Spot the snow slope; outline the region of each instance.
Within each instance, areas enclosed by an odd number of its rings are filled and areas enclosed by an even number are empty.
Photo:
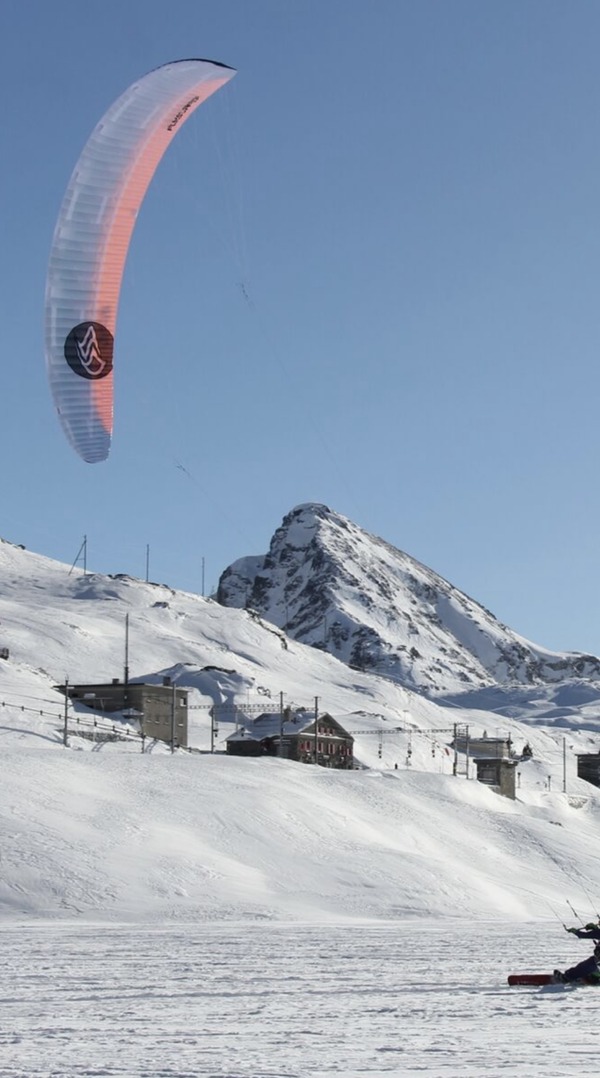
[[[0,905],[5,916],[80,917],[117,920],[333,920],[440,915],[517,918],[550,914],[569,892],[577,902],[600,881],[600,866],[595,850],[600,806],[596,797],[577,808],[558,792],[522,804],[503,799],[480,783],[438,774],[370,770],[345,773],[305,767],[277,760],[165,754],[144,756],[121,749],[99,752],[54,751],[34,748],[11,755],[2,791],[2,870]]]
[[[234,920],[307,921],[452,915],[467,919],[566,915],[565,894],[590,917],[600,879],[597,849],[599,795],[576,777],[575,752],[597,747],[598,684],[581,679],[552,686],[504,686],[475,691],[472,699],[434,701],[375,674],[351,669],[331,655],[288,638],[281,630],[246,612],[130,578],[85,574],[3,542],[0,546],[0,645],[10,647],[9,661],[0,661],[0,740],[3,780],[0,789],[0,915],[8,921],[45,918],[152,922]],[[72,724],[68,749],[62,743],[64,699],[54,687],[59,680],[106,680],[123,672],[126,613],[129,617],[129,664],[132,678],[159,678],[167,671],[192,694],[191,744],[202,752],[172,754],[160,744],[141,755],[139,742],[95,743],[78,736]],[[235,720],[221,724],[214,754],[210,754],[210,703],[231,701],[251,716],[284,691],[286,702],[309,705],[314,698],[354,733],[362,769],[342,774],[271,759],[240,760],[221,752]],[[518,799],[513,803],[465,776],[464,757],[454,777],[451,744],[455,723],[468,724],[473,735],[511,735],[517,750],[528,740],[535,758],[519,765]]]

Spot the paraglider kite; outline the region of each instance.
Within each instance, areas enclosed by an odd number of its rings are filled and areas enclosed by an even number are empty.
[[[46,291],[46,360],[51,389],[65,434],[76,452],[87,462],[99,462],[108,456],[113,426],[113,348],[121,278],[136,217],[150,181],[169,143],[194,110],[236,74],[232,67],[196,58],[168,63],[148,73],[124,92],[105,114],[85,146],[70,181],[59,213],[50,258]]]

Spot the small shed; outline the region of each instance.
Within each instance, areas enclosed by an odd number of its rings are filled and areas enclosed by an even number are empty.
[[[486,758],[476,758],[475,763],[477,771],[477,780],[491,787],[497,792],[504,796],[515,799],[515,772],[517,761],[494,756]]]
[[[232,755],[247,756],[269,755],[304,763],[316,763],[320,766],[342,769],[352,769],[354,765],[353,747],[354,739],[331,715],[325,713],[315,720],[314,714],[286,709],[281,713],[277,712],[261,714],[255,721],[247,721],[242,728],[229,736],[226,741],[227,752]]]

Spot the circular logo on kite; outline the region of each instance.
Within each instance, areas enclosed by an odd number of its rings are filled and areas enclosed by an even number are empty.
[[[64,355],[70,367],[78,375],[89,380],[97,380],[106,377],[111,371],[113,367],[113,336],[105,326],[97,322],[89,321],[78,324],[70,331],[65,341],[64,348]]]

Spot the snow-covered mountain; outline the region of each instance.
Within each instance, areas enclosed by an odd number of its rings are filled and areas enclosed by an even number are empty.
[[[297,640],[262,615],[126,576],[86,573],[0,540],[0,646],[9,656],[0,660],[0,835],[0,918],[47,917],[141,920],[383,918],[442,914],[449,907],[460,916],[524,917],[539,913],[540,902],[561,903],[568,879],[579,900],[600,887],[600,872],[594,855],[600,815],[600,793],[577,777],[575,753],[597,749],[600,723],[600,681],[582,678],[566,656],[564,681],[498,684],[478,657],[484,675],[454,699],[429,696],[369,669],[354,669],[335,655]],[[69,726],[68,747],[63,746],[64,697],[55,688],[61,681],[106,681],[123,675],[127,615],[129,675],[133,680],[156,680],[167,674],[190,693],[190,755],[156,744],[142,755],[139,742],[94,743]],[[310,707],[315,698],[355,737],[356,772],[335,772],[276,759],[240,759],[224,755],[225,741],[241,713],[250,717],[279,703],[281,692],[287,704]],[[464,757],[455,776],[452,741],[456,724],[469,725],[472,736],[509,735],[517,751],[529,740],[534,756],[519,765],[518,800],[510,801],[467,777]],[[405,565],[424,587],[439,587],[483,640],[487,624],[494,630],[488,652],[497,655],[500,629],[475,603],[465,608],[449,586],[407,558]],[[297,576],[305,581],[310,569],[300,567],[307,522],[334,523],[356,543],[365,534],[324,509],[294,510]],[[410,607],[425,639],[436,640],[423,599]],[[358,628],[364,582],[358,594],[347,584],[346,597]],[[368,547],[371,558],[385,554],[394,568],[398,554],[378,540]],[[208,710],[214,703],[229,705],[214,737]],[[371,629],[376,612],[365,607],[365,625]],[[465,684],[458,675],[444,684]]]
[[[529,642],[498,621],[488,610],[407,554],[367,532],[324,505],[306,504],[291,510],[273,536],[267,555],[242,558],[231,565],[221,576],[217,596],[221,605],[251,610],[281,628],[291,638],[328,652],[356,669],[374,671],[426,695],[478,689],[494,685],[533,685],[600,676],[600,660],[590,655],[552,652]]]

